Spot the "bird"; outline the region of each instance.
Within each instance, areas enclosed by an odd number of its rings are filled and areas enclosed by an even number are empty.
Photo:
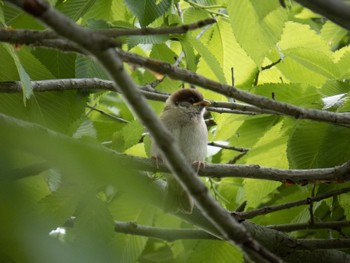
[[[204,113],[205,107],[209,106],[210,102],[204,99],[202,94],[198,90],[191,88],[186,88],[177,91],[170,95],[166,101],[164,108],[160,115],[160,119],[172,135],[189,164],[196,164],[197,168],[197,173],[200,168],[204,166],[204,161],[207,153],[208,133],[204,118]],[[175,213],[179,212],[191,214],[193,209],[194,204],[192,199],[183,189],[173,176],[166,175],[167,182],[166,193],[163,206],[165,211]],[[156,144],[152,142],[151,150],[152,156],[157,162],[163,159],[159,150]]]

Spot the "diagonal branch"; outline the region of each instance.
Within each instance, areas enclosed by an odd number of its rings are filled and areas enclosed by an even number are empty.
[[[222,235],[226,239],[231,243],[235,243],[240,246],[247,256],[256,260],[272,262],[281,262],[281,260],[262,246],[250,236],[246,229],[235,220],[208,195],[207,189],[198,177],[196,177],[193,169],[188,164],[166,128],[152,110],[128,74],[124,69],[123,65],[115,49],[109,48],[108,42],[104,36],[97,34],[93,34],[77,25],[47,4],[47,3],[40,0],[17,0],[11,2],[42,21],[49,26],[59,34],[73,41],[89,53],[93,54],[104,67],[111,77],[116,83],[127,101],[138,117],[148,129],[166,158],[173,173],[176,179],[193,197],[200,209],[207,215],[209,219]]]

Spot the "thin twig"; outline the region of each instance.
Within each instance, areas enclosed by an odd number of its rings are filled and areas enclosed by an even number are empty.
[[[208,143],[209,146],[219,147],[223,149],[233,150],[235,151],[242,152],[246,152],[250,150],[250,148],[239,147],[235,146],[231,146],[219,143],[213,141]]]
[[[248,219],[261,215],[263,215],[278,211],[287,209],[298,206],[304,205],[308,205],[311,203],[320,201],[328,198],[331,197],[350,192],[350,187],[346,187],[339,189],[335,190],[313,197],[308,197],[308,198],[279,205],[263,207],[258,209],[250,210],[252,211],[243,212],[239,214],[242,218]]]
[[[87,108],[89,108],[95,111],[100,113],[101,114],[113,119],[114,120],[115,120],[122,123],[128,123],[130,122],[126,120],[117,116],[110,114],[102,110],[96,108],[92,106],[87,105]]]

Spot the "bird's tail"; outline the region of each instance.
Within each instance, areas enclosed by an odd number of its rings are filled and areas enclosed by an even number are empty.
[[[166,212],[170,212],[175,213],[180,211],[180,212],[188,214],[191,214],[193,209],[194,204],[192,198],[185,192],[181,186],[174,178],[169,178],[168,176],[167,181],[167,185],[166,194],[164,202],[164,209]]]

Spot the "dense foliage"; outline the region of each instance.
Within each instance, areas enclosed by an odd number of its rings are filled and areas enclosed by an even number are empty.
[[[115,228],[115,222],[129,222],[159,228],[199,228],[176,215],[166,214],[159,206],[163,186],[158,180],[158,173],[135,171],[131,160],[123,161],[116,152],[134,156],[149,158],[150,138],[120,94],[100,87],[74,90],[74,85],[65,89],[59,82],[52,86],[52,91],[40,92],[33,88],[33,81],[46,80],[99,78],[108,80],[108,76],[96,60],[78,52],[64,52],[59,49],[39,47],[34,40],[30,45],[7,44],[3,37],[0,46],[0,212],[0,262],[232,262],[243,262],[243,252],[225,241],[194,239],[169,242],[147,236],[133,235],[132,225],[122,233]],[[119,28],[125,29],[170,27],[193,23],[215,17],[216,23],[180,34],[128,35],[117,38],[123,50],[146,57],[174,64],[221,83],[231,85],[248,92],[300,107],[340,113],[350,111],[349,93],[350,61],[349,34],[347,30],[293,2],[288,1],[286,9],[276,0],[225,1],[221,0],[172,1],[92,0],[49,0],[50,4],[81,26],[97,30]],[[296,118],[275,112],[265,114],[243,110],[233,112],[210,111],[207,115],[210,141],[226,146],[243,147],[237,151],[226,147],[209,146],[208,163],[255,164],[272,168],[295,169],[333,168],[350,160],[350,131],[347,125]],[[348,182],[324,182],[297,184],[287,181],[254,179],[254,174],[248,178],[203,178],[211,193],[224,208],[233,211],[246,200],[245,211],[305,199],[349,186]],[[349,194],[343,193],[312,203],[254,217],[248,220],[256,224],[269,225],[345,221],[350,219]],[[141,87],[154,83],[150,93],[159,91],[168,94],[189,84],[131,64],[124,64],[133,80]],[[0,25],[8,32],[24,29],[42,30],[46,27],[31,16],[8,4],[0,2]],[[309,229],[305,227],[289,233],[293,238],[326,239],[349,237],[349,229]],[[199,88],[208,100],[234,103],[234,99],[207,89]],[[3,85],[19,80],[24,92],[9,92]],[[158,114],[162,110],[163,102],[149,99],[149,103]]]

